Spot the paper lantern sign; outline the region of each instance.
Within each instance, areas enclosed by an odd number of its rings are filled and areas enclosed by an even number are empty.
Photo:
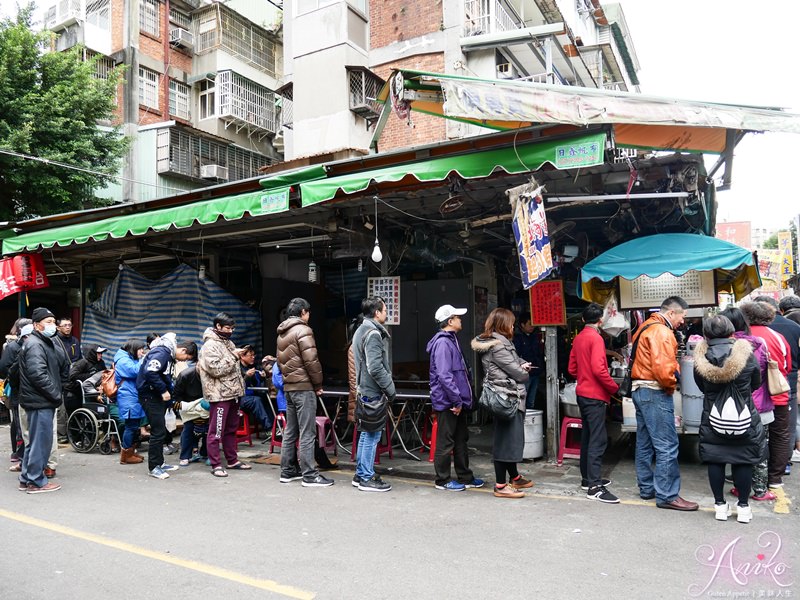
[[[26,291],[48,287],[49,283],[44,266],[42,256],[38,254],[22,254],[17,256],[0,260],[0,299],[21,291]]]

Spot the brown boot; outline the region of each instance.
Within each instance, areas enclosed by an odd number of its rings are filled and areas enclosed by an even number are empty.
[[[133,448],[127,448],[129,449],[122,448],[120,455],[120,464],[137,464],[142,463],[144,459],[142,457],[135,454]]]

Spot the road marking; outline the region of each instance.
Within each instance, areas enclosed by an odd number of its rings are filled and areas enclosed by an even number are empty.
[[[300,600],[311,600],[315,597],[315,593],[279,583],[271,580],[257,578],[212,565],[196,561],[184,559],[162,552],[151,550],[107,537],[82,531],[22,514],[0,509],[0,517],[104,546],[195,571],[237,583],[268,591],[283,596]]]

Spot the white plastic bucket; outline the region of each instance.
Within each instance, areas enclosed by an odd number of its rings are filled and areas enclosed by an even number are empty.
[[[523,452],[523,458],[528,459],[541,458],[544,454],[543,410],[526,410],[524,421],[524,430],[525,442]]]

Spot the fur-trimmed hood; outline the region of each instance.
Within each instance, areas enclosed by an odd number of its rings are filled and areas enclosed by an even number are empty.
[[[748,341],[742,340],[725,339],[721,340],[712,340],[710,344],[704,340],[698,343],[694,351],[695,370],[702,377],[709,382],[721,384],[733,381],[742,373],[752,352],[752,346]]]
[[[482,354],[488,352],[493,348],[500,344],[502,344],[502,340],[493,337],[491,338],[486,338],[479,336],[471,340],[471,348],[477,353]]]

